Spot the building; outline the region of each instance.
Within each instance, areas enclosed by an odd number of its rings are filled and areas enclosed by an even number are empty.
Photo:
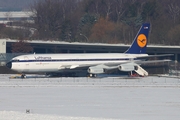
[[[5,24],[9,22],[11,22],[23,20],[28,20],[32,22],[31,15],[32,17],[32,12],[28,11],[4,11],[6,12],[2,11],[4,12],[0,12],[0,23],[3,24],[1,23]]]

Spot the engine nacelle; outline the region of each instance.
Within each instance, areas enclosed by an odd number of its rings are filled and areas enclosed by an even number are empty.
[[[136,64],[132,64],[128,63],[129,64],[125,64],[119,65],[118,69],[121,71],[130,72],[128,71],[133,71],[138,69],[138,66]]]
[[[89,67],[88,71],[87,69],[88,73],[95,74],[99,74],[104,73],[104,69],[102,68],[95,68],[91,67],[93,68]]]
[[[105,70],[106,66],[104,65],[99,65],[95,66],[89,67],[87,71],[88,71],[88,73],[94,74],[98,74],[105,73]]]

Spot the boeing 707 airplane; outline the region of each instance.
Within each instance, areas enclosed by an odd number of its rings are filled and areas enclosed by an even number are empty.
[[[48,74],[59,73],[63,74],[64,73],[82,70],[85,70],[91,77],[95,77],[98,73],[99,74],[105,73],[110,70],[117,69],[121,71],[125,71],[127,72],[134,71],[140,75],[143,76],[147,76],[148,74],[149,73],[140,66],[142,63],[161,62],[164,60],[148,61],[144,61],[143,59],[147,57],[152,57],[147,54],[146,53],[146,48],[148,39],[148,35],[150,27],[150,23],[144,23],[141,27],[136,36],[132,44],[126,52],[122,53],[95,53],[69,54],[37,54],[23,55],[15,57],[12,60],[6,64],[7,67],[15,71],[22,73],[22,77],[24,77],[25,73],[44,73]],[[157,56],[159,55],[154,55]]]

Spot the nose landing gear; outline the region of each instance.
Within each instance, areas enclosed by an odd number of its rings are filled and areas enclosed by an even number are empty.
[[[23,79],[27,77],[26,76],[25,74],[21,74],[21,78]]]

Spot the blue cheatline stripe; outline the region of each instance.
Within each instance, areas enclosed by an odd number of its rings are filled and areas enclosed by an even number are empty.
[[[128,60],[132,60],[128,58],[123,58],[119,59],[121,58],[117,58],[113,59],[111,58],[109,59],[57,59],[43,60],[34,60],[36,59],[32,60],[16,60],[11,62],[64,62],[79,61],[117,61]]]

